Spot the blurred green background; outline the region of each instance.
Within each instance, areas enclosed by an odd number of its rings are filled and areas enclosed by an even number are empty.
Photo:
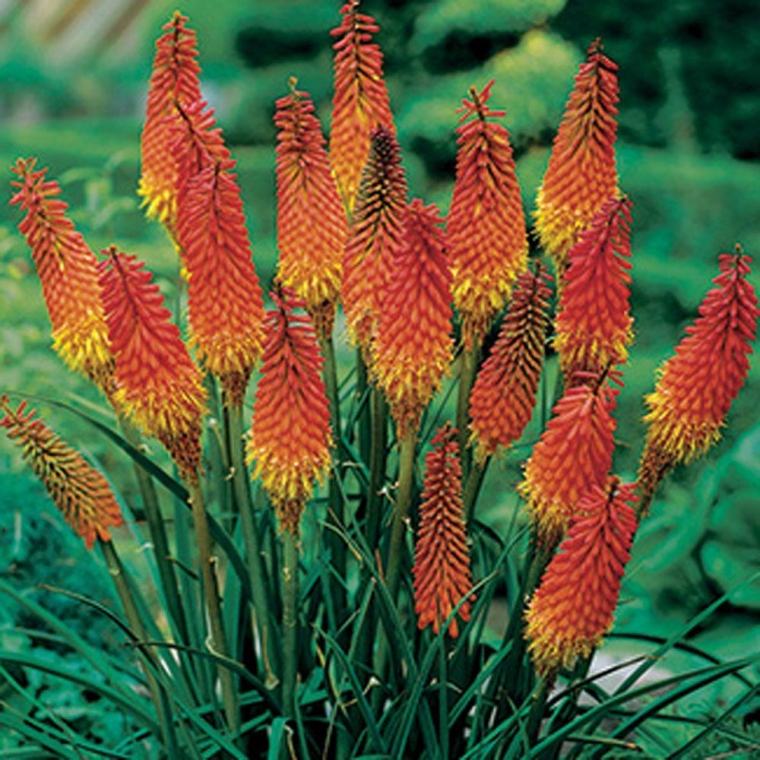
[[[633,199],[634,280],[632,298],[637,333],[619,409],[618,473],[633,478],[641,443],[642,395],[652,388],[655,368],[671,354],[717,271],[717,254],[741,243],[750,254],[760,251],[760,41],[760,5],[748,0],[608,3],[601,0],[366,0],[362,9],[378,19],[387,77],[412,193],[447,209],[454,175],[456,110],[468,87],[496,79],[491,105],[506,109],[527,210],[531,211],[551,143],[585,47],[598,35],[620,68],[619,167],[622,187]],[[36,155],[62,183],[76,222],[95,251],[113,242],[147,260],[168,296],[176,295],[177,263],[160,227],[143,219],[136,198],[140,128],[155,38],[177,6],[198,32],[204,95],[213,105],[237,160],[259,274],[267,288],[275,268],[273,100],[285,93],[291,74],[313,95],[325,128],[329,123],[332,82],[331,29],[340,22],[337,0],[184,0],[3,0],[0,4],[0,163],[7,167],[19,156]],[[671,475],[639,535],[619,617],[619,629],[665,634],[757,569],[760,538],[760,369],[757,363],[730,416],[724,439],[707,459]],[[49,324],[29,254],[15,227],[21,215],[0,203],[0,389],[67,398],[67,393],[98,400],[86,382],[66,372],[50,349]],[[42,567],[55,566],[60,546],[35,536],[66,530],[4,437],[0,437],[0,575],[22,585],[40,580]],[[716,652],[759,646],[760,585],[744,586],[698,636]],[[499,529],[508,523],[515,501],[512,490],[528,448],[522,445],[491,468],[483,516]],[[108,468],[119,456],[71,415],[42,405],[50,421]],[[67,557],[81,557],[78,541],[65,538]],[[535,420],[524,441],[534,441],[539,431]]]

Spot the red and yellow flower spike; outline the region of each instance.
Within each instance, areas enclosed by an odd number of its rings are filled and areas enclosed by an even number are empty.
[[[308,93],[296,90],[296,79],[290,79],[291,93],[277,101],[274,122],[278,129],[276,154],[277,208],[278,280],[285,286],[293,289],[305,302],[318,335],[331,336],[335,309],[340,293],[344,249],[347,231],[346,213],[337,192],[330,168],[320,124],[314,113],[314,106]]]
[[[621,484],[617,477],[611,477],[605,488],[595,485],[582,496],[567,537],[550,563],[527,608],[525,636],[529,643],[528,648],[538,674],[552,679],[562,667],[571,667],[577,657],[588,657],[611,629],[619,596],[621,581],[637,526],[636,518],[631,503],[635,501],[634,484]]]
[[[547,285],[548,275],[538,262],[535,273],[527,270],[518,276],[513,297],[497,338],[477,377],[469,398],[471,441],[475,446],[475,458],[481,464],[500,447],[507,448],[521,436],[532,415],[545,352],[545,342],[549,324],[548,303],[551,293]]]
[[[39,419],[33,419],[35,411],[26,411],[26,401],[22,401],[14,412],[7,395],[0,396],[0,409],[4,414],[0,426],[8,429],[8,436],[22,448],[24,458],[41,481],[67,522],[84,541],[88,549],[92,549],[96,538],[107,541],[111,538],[109,528],[123,525],[123,520],[119,506],[111,489],[103,475],[84,460],[80,453],[69,446]]]
[[[350,336],[361,348],[364,359],[368,366],[372,364],[372,344],[384,306],[383,295],[395,253],[403,243],[403,221],[406,213],[408,190],[399,147],[393,132],[384,125],[372,131],[370,155],[363,172],[357,200],[348,234],[343,260],[342,299]]]
[[[314,483],[323,481],[329,469],[331,441],[329,404],[321,374],[323,361],[312,325],[307,316],[295,314],[293,310],[305,306],[302,300],[272,293],[272,298],[277,308],[267,312],[265,345],[262,360],[261,375],[255,397],[252,426],[246,448],[248,462],[254,465],[253,478],[259,477],[273,504],[282,530],[297,536],[303,510],[313,491]]]
[[[626,362],[628,355],[628,348],[633,338],[629,299],[630,264],[630,201],[625,198],[610,198],[605,202],[569,253],[555,326],[554,348],[558,351],[566,384],[572,384],[575,372],[599,373],[611,364]]]
[[[360,0],[350,0],[341,8],[342,24],[330,33],[339,39],[335,43],[333,108],[329,148],[331,166],[339,193],[349,213],[353,210],[362,170],[369,155],[371,130],[383,124],[395,133],[387,89],[383,75],[383,55],[378,45],[372,41],[372,35],[380,30],[372,16],[359,13]]]
[[[450,295],[451,276],[446,259],[446,241],[439,212],[434,205],[426,206],[417,198],[409,206],[405,219],[403,244],[394,254],[391,274],[386,286],[375,344],[374,361],[371,372],[388,399],[392,415],[397,425],[399,439],[406,438],[408,433],[416,429],[423,411],[439,388],[453,356]]]
[[[603,375],[587,378],[587,382],[567,389],[553,409],[553,415],[525,466],[524,480],[518,488],[527,501],[539,545],[549,550],[555,547],[564,536],[580,497],[592,486],[603,486],[612,464],[616,423],[612,413],[615,407],[618,389],[611,386],[610,381],[620,383],[620,373],[611,369]]]
[[[201,99],[195,32],[187,27],[187,18],[176,11],[172,19],[163,27],[167,32],[157,40],[146,110],[146,116],[141,139],[141,174],[138,191],[143,198],[147,217],[156,218],[166,226],[171,235],[175,235],[177,204],[178,170],[177,163],[170,149],[173,132],[180,118],[179,108],[187,107]]]
[[[662,365],[654,392],[645,398],[649,411],[643,420],[648,424],[646,443],[639,469],[639,485],[643,493],[642,502],[647,507],[659,482],[669,469],[679,463],[686,463],[703,454],[717,441],[731,405],[746,380],[759,311],[756,293],[748,280],[752,259],[737,246],[736,253],[719,255],[720,274],[713,280],[715,287],[708,292],[699,308],[699,317],[686,329],[687,335],[675,349],[675,355]]]
[[[206,399],[201,374],[191,358],[176,326],[170,320],[170,312],[164,305],[164,299],[151,275],[137,258],[120,252],[113,247],[107,251],[108,258],[101,262],[101,283],[111,343],[116,363],[114,402],[119,411],[131,419],[144,434],[158,437],[177,465],[183,478],[195,483],[201,463],[200,437]]]
[[[48,169],[35,170],[36,158],[18,159],[12,170],[18,178],[11,183],[16,189],[10,204],[18,204],[27,215],[18,225],[31,250],[41,283],[51,323],[54,348],[68,366],[92,379],[107,395],[112,392],[113,364],[98,279],[97,259],[66,214],[68,206],[60,197],[61,191],[57,181],[44,179]]]
[[[479,347],[496,314],[501,310],[510,294],[514,280],[527,264],[528,245],[523,207],[508,133],[504,126],[492,119],[504,116],[505,112],[492,110],[487,104],[491,93],[492,79],[479,94],[474,87],[460,109],[460,125],[457,129],[458,139],[457,172],[447,224],[453,277],[452,288],[453,301],[462,318],[462,335],[466,351]]]
[[[413,570],[416,612],[420,630],[431,624],[436,635],[455,608],[472,588],[469,557],[462,500],[461,466],[455,429],[448,423],[440,429],[432,440],[433,450],[426,455],[422,502],[419,507],[420,519]],[[458,615],[464,622],[470,619],[470,598],[458,609]],[[448,629],[449,636],[458,636],[457,619],[453,618]]]
[[[558,268],[558,284],[566,262],[567,254],[581,232],[587,227],[603,203],[618,194],[614,146],[617,132],[617,109],[618,97],[617,65],[602,53],[601,41],[597,39],[589,47],[586,61],[581,65],[560,126],[554,142],[549,164],[537,196],[536,227],[542,247],[554,258]]]

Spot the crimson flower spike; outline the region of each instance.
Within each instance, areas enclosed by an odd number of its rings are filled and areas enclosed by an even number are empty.
[[[363,171],[357,200],[349,230],[343,258],[343,278],[341,292],[349,333],[353,341],[360,346],[366,365],[372,365],[372,344],[384,306],[383,295],[395,253],[403,242],[403,220],[406,213],[408,190],[399,146],[391,129],[383,125],[372,131],[369,158]]]
[[[569,251],[580,233],[590,224],[594,215],[605,201],[618,194],[614,147],[617,129],[616,121],[618,97],[617,65],[602,53],[601,41],[597,39],[590,45],[586,61],[581,65],[560,126],[554,142],[549,164],[537,196],[536,227],[542,247],[554,258],[557,265],[559,286]]]
[[[252,426],[246,448],[248,462],[254,465],[253,478],[259,477],[276,510],[281,530],[297,535],[303,510],[313,491],[315,481],[323,481],[329,469],[331,441],[329,404],[321,374],[323,361],[311,322],[306,316],[295,314],[293,310],[304,306],[303,301],[272,292],[271,296],[277,308],[266,313],[266,336],[260,378],[255,397]]]
[[[524,480],[519,487],[520,492],[527,501],[534,527],[538,544],[550,551],[564,536],[579,499],[591,486],[602,486],[611,468],[616,424],[613,414],[619,389],[611,386],[610,382],[622,384],[620,372],[610,368],[605,374],[585,378],[587,382],[567,389],[552,411],[553,415],[525,466]]]
[[[528,247],[523,207],[508,132],[501,124],[492,120],[505,115],[504,111],[494,111],[487,104],[491,93],[492,79],[479,94],[473,87],[459,110],[460,115],[456,179],[447,223],[453,279],[452,286],[453,301],[462,318],[463,341],[466,351],[478,347],[495,316],[504,306],[516,277],[526,267]]]
[[[416,545],[413,570],[415,597],[415,610],[418,616],[418,628],[423,629],[431,623],[436,634],[457,606],[471,589],[472,585],[462,500],[461,466],[455,429],[448,423],[440,429],[432,440],[433,450],[426,455],[423,493],[420,508],[420,523]],[[464,622],[470,619],[470,601],[469,597],[458,610],[458,615]],[[453,618],[448,629],[449,636],[458,636],[457,619]]]
[[[571,667],[577,657],[588,657],[611,629],[619,596],[621,581],[637,526],[636,517],[630,503],[635,501],[634,484],[621,484],[618,477],[610,477],[604,489],[598,485],[591,487],[581,498],[567,537],[550,563],[527,608],[525,637],[529,642],[528,648],[538,674],[552,679],[562,667]]]
[[[521,436],[532,415],[545,351],[545,342],[549,323],[548,312],[550,293],[547,283],[549,278],[541,264],[537,263],[535,273],[527,270],[518,276],[513,297],[490,355],[481,368],[470,395],[471,441],[476,446],[475,457],[481,464],[500,447],[507,448]]]
[[[0,409],[4,414],[0,426],[6,428],[9,436],[22,448],[24,457],[35,474],[41,481],[67,522],[84,541],[88,549],[92,549],[96,538],[106,541],[110,540],[109,528],[120,526],[123,522],[119,506],[106,479],[39,419],[34,419],[35,411],[26,411],[26,401],[22,401],[17,409],[13,410],[7,396],[3,395],[0,399]]]
[[[57,181],[44,179],[48,169],[35,170],[36,158],[18,159],[12,170],[18,178],[10,183],[17,189],[10,204],[19,204],[26,215],[18,226],[31,250],[41,284],[51,323],[54,348],[70,368],[89,377],[108,395],[112,392],[113,362],[98,281],[97,259],[66,214],[68,206],[60,197],[61,191]]]
[[[206,397],[201,375],[191,358],[176,326],[170,320],[170,312],[164,305],[164,299],[142,262],[111,247],[107,252],[108,258],[101,262],[101,283],[110,339],[116,363],[114,403],[118,410],[131,419],[144,434],[156,436],[166,448],[178,467],[183,478],[193,482],[197,480],[201,457],[200,435]]]
[[[173,239],[176,233],[178,170],[177,163],[170,149],[173,131],[181,117],[178,109],[187,107],[201,99],[195,32],[187,27],[188,18],[175,11],[172,20],[163,27],[167,32],[157,40],[146,108],[146,115],[141,138],[141,174],[138,191],[143,198],[147,216],[163,222]]]
[[[645,448],[640,463],[638,480],[642,495],[643,510],[647,508],[658,484],[670,468],[680,463],[686,463],[703,454],[717,441],[731,405],[746,380],[759,311],[757,297],[748,277],[752,260],[738,245],[734,254],[721,254],[719,258],[720,274],[713,280],[715,287],[708,292],[699,308],[699,317],[686,329],[687,335],[675,349],[675,355],[666,361],[659,371],[659,378],[654,391],[645,398],[649,411],[643,419],[648,426]]]
[[[330,33],[338,38],[335,43],[333,107],[329,149],[331,165],[339,193],[349,213],[353,210],[361,174],[369,154],[371,130],[382,124],[395,134],[387,89],[383,75],[383,55],[378,45],[372,41],[372,35],[380,30],[372,16],[359,13],[360,0],[350,0],[341,8],[342,24]]]
[[[558,351],[566,384],[573,384],[576,371],[598,373],[611,364],[623,363],[627,360],[629,346],[633,337],[629,302],[630,264],[630,201],[625,198],[610,198],[604,203],[570,251],[555,326],[554,348]]]
[[[388,399],[400,440],[416,429],[423,411],[439,388],[443,375],[452,360],[453,344],[451,333],[450,274],[445,255],[446,240],[440,215],[435,206],[426,206],[418,199],[414,199],[408,208],[404,223],[404,237],[402,245],[394,254],[391,273],[386,286],[375,345],[375,358],[371,372]]]
[[[290,79],[291,93],[276,102],[275,124],[278,128],[276,156],[277,208],[278,279],[285,286],[293,289],[305,302],[318,334],[327,337],[331,336],[335,309],[340,293],[343,251],[346,239],[346,216],[332,177],[320,124],[314,113],[314,107],[308,93],[296,90],[297,80]]]

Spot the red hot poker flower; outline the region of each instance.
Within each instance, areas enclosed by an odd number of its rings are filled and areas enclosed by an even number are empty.
[[[18,159],[12,170],[19,178],[11,183],[17,190],[10,203],[19,204],[26,214],[19,227],[31,250],[41,283],[51,323],[54,348],[70,368],[89,377],[108,395],[112,390],[113,362],[98,281],[97,260],[66,214],[67,204],[59,198],[61,191],[57,182],[44,179],[48,169],[35,170],[36,158]]]
[[[385,124],[393,133],[393,122],[386,85],[383,76],[383,57],[379,46],[371,41],[372,35],[380,30],[372,16],[359,13],[359,0],[350,0],[341,8],[342,24],[330,33],[339,39],[335,44],[333,109],[329,148],[331,165],[339,192],[348,211],[353,210],[362,170],[369,154],[371,129]]]
[[[529,650],[538,673],[552,678],[562,667],[571,667],[576,657],[588,657],[612,627],[622,579],[637,525],[634,511],[629,504],[635,500],[633,484],[621,484],[618,478],[612,477],[605,489],[595,485],[582,496],[567,537],[550,563],[527,609],[525,638],[529,641]]]
[[[713,281],[716,287],[708,292],[699,308],[699,318],[686,330],[687,335],[676,348],[675,355],[662,365],[654,392],[645,397],[649,411],[643,420],[649,425],[639,473],[639,482],[644,495],[643,502],[648,503],[660,480],[671,467],[682,462],[687,462],[704,453],[717,441],[731,404],[746,380],[759,311],[757,297],[748,277],[752,260],[737,247],[736,254],[721,254],[719,258],[720,273]]]
[[[560,355],[560,361],[567,384],[572,384],[575,372],[599,373],[611,364],[625,362],[633,335],[629,303],[630,263],[630,200],[610,198],[595,215],[591,223],[570,251],[556,320],[554,345]]]
[[[413,199],[405,216],[403,245],[394,253],[392,272],[385,290],[375,346],[375,360],[371,370],[390,403],[391,412],[397,424],[399,440],[416,429],[423,411],[440,386],[443,375],[452,360],[453,342],[451,335],[450,276],[445,254],[445,235],[441,227],[442,221],[435,206],[426,206],[418,199]]]
[[[433,450],[426,455],[423,500],[420,506],[420,522],[413,569],[416,609],[420,630],[432,624],[434,632],[438,633],[441,626],[472,587],[462,500],[461,467],[456,431],[447,423],[432,440]],[[464,622],[470,619],[470,598],[459,608],[458,615]],[[458,635],[457,619],[453,618],[447,631],[453,638]]]
[[[114,398],[117,408],[134,421],[144,434],[156,436],[166,448],[178,466],[183,477],[195,481],[200,466],[201,450],[200,445],[201,423],[205,410],[206,395],[199,370],[193,363],[176,327],[170,320],[170,311],[163,306],[164,300],[150,274],[136,258],[119,252],[113,247],[108,251],[109,257],[101,263],[101,282],[110,338],[116,362],[116,389]]]
[[[330,336],[335,309],[340,293],[343,250],[346,239],[346,216],[331,174],[323,136],[309,94],[295,89],[296,81],[291,79],[291,93],[277,101],[274,121],[279,130],[277,138],[277,241],[279,252],[278,279],[304,300],[319,335]]]
[[[476,457],[481,463],[496,452],[499,447],[507,447],[520,438],[532,415],[543,362],[548,324],[548,300],[551,295],[546,283],[549,279],[539,263],[535,272],[524,272],[518,276],[513,298],[490,355],[481,368],[470,395],[471,441],[476,445]]]
[[[26,400],[14,411],[11,407],[8,397],[4,395],[0,399],[0,410],[5,414],[0,423],[23,450],[23,455],[48,492],[68,523],[85,542],[88,549],[92,549],[96,538],[106,541],[110,540],[109,528],[121,525],[123,521],[118,504],[106,479],[39,419],[33,419],[35,411],[26,412]]]
[[[560,276],[565,265],[567,254],[580,233],[589,225],[594,215],[605,201],[617,195],[617,178],[614,147],[617,129],[616,119],[618,98],[617,65],[603,54],[600,40],[596,40],[589,48],[586,62],[581,65],[560,126],[555,139],[547,170],[537,197],[536,227],[543,248],[554,257]]]
[[[470,92],[471,100],[463,99],[458,136],[457,174],[447,223],[453,279],[452,290],[454,304],[462,316],[464,345],[467,350],[479,346],[494,317],[503,308],[516,276],[526,268],[528,247],[523,207],[508,132],[502,125],[492,119],[503,116],[504,112],[490,110],[487,104],[493,83],[492,79],[479,94],[473,87]]]
[[[254,465],[253,477],[259,477],[277,512],[281,529],[297,536],[304,506],[311,496],[315,481],[322,481],[329,469],[331,440],[329,404],[321,374],[323,361],[312,325],[307,317],[293,313],[293,309],[302,307],[304,302],[293,299],[288,300],[273,293],[272,298],[277,308],[267,313],[265,346],[262,361],[261,375],[255,397],[252,426],[247,447],[247,460]]]

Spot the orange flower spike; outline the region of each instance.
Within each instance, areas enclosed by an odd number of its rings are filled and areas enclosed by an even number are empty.
[[[335,44],[333,109],[329,149],[331,166],[338,190],[347,210],[352,212],[356,198],[361,174],[369,154],[371,129],[385,124],[395,134],[387,89],[383,76],[383,55],[378,45],[372,41],[372,35],[380,30],[372,16],[359,13],[359,0],[350,0],[341,8],[342,24],[330,33],[339,39]]]
[[[620,373],[611,369],[606,375],[588,378],[587,382],[567,389],[553,409],[553,415],[525,466],[524,480],[518,488],[528,502],[528,509],[532,517],[539,544],[549,549],[557,545],[564,535],[579,499],[590,487],[603,485],[611,468],[616,424],[612,414],[616,404],[618,389],[610,386],[608,379],[620,384]]]
[[[361,347],[365,361],[369,366],[372,362],[372,343],[384,305],[382,299],[393,258],[403,239],[403,221],[406,213],[408,190],[399,147],[393,132],[384,125],[372,131],[370,156],[363,172],[357,200],[348,234],[343,260],[342,299],[351,338]]]
[[[462,497],[461,468],[455,430],[447,422],[432,440],[433,450],[426,455],[423,497],[420,507],[420,523],[415,551],[413,571],[415,595],[415,610],[418,616],[418,627],[422,629],[431,624],[436,635],[457,605],[472,588]],[[470,598],[459,608],[458,615],[464,622],[470,619]],[[453,618],[448,629],[449,636],[458,636],[457,619]]]
[[[161,221],[173,236],[175,236],[178,171],[176,160],[172,156],[171,145],[174,130],[180,117],[178,108],[187,106],[201,99],[199,79],[200,68],[197,61],[196,33],[187,27],[188,18],[175,11],[172,20],[163,27],[167,32],[157,40],[146,108],[146,116],[141,138],[141,173],[138,194],[143,197],[147,216]]]
[[[8,397],[4,395],[0,399],[0,409],[4,414],[0,425],[8,430],[8,436],[22,448],[24,458],[41,481],[67,522],[84,541],[88,549],[92,549],[96,538],[110,540],[109,528],[120,526],[123,522],[119,506],[106,479],[39,419],[33,419],[35,411],[26,412],[26,401],[22,401],[15,412],[11,407]]]
[[[253,478],[259,477],[277,512],[281,530],[297,535],[303,510],[312,493],[315,481],[323,481],[329,469],[331,441],[329,404],[321,374],[323,361],[312,325],[308,317],[292,313],[293,309],[303,307],[303,301],[281,297],[273,293],[272,298],[277,308],[268,312],[266,322],[266,339],[262,361],[261,375],[255,397],[252,426],[246,449],[248,462],[254,465]]]
[[[618,97],[617,65],[602,53],[601,40],[596,40],[589,47],[586,62],[581,65],[560,126],[554,142],[549,164],[537,196],[536,227],[542,247],[555,259],[559,275],[563,271],[568,253],[578,236],[590,223],[594,215],[606,200],[617,195],[617,175],[614,150],[617,128],[616,120]]]
[[[490,119],[504,116],[504,112],[491,110],[487,105],[493,83],[492,79],[479,94],[473,87],[470,92],[471,100],[465,99],[459,112],[457,172],[447,224],[453,277],[452,292],[454,303],[462,317],[465,350],[479,346],[494,317],[504,306],[516,277],[526,267],[528,247],[524,214],[508,132],[501,124]]]
[[[618,478],[612,476],[604,489],[597,485],[588,490],[578,503],[577,512],[567,536],[549,565],[527,608],[525,636],[529,643],[528,648],[539,675],[551,678],[563,667],[572,667],[576,657],[588,657],[611,629],[619,597],[621,581],[638,524],[631,503],[635,501],[634,484],[621,484]]]
[[[535,273],[528,271],[518,275],[513,297],[496,341],[488,358],[481,368],[470,395],[471,441],[476,446],[475,457],[481,464],[500,447],[507,448],[521,436],[532,415],[545,352],[545,341],[549,324],[548,314],[550,291],[546,284],[549,279],[541,264],[537,264]]]
[[[650,499],[657,485],[668,469],[681,462],[686,463],[703,454],[717,441],[731,404],[746,380],[759,311],[756,293],[747,278],[752,260],[737,247],[736,254],[721,254],[719,258],[720,273],[713,281],[716,287],[708,292],[699,308],[699,315],[694,324],[686,329],[687,335],[675,349],[675,355],[662,365],[654,392],[645,398],[649,411],[644,419],[648,426],[645,448],[639,470],[639,482],[646,497]]]
[[[305,301],[318,333],[327,337],[331,334],[335,309],[340,293],[343,251],[347,232],[346,216],[331,174],[323,136],[309,94],[295,89],[296,81],[291,79],[291,93],[276,102],[275,124],[279,130],[278,135],[276,171],[277,179],[277,240],[279,252],[278,279]]]
[[[453,358],[450,294],[451,277],[445,254],[446,240],[440,215],[435,206],[426,206],[418,199],[414,199],[408,209],[405,220],[403,245],[395,252],[392,264],[392,273],[387,282],[375,345],[375,361],[371,369],[374,377],[387,396],[400,440],[417,427],[422,413],[440,386],[443,375]]]
[[[17,189],[10,204],[18,204],[27,214],[18,226],[31,250],[41,283],[51,323],[54,348],[70,368],[89,377],[108,395],[112,389],[113,363],[98,282],[97,259],[66,214],[68,205],[59,198],[61,191],[57,181],[44,179],[48,169],[35,170],[36,158],[18,159],[12,170],[19,177],[11,183]]]
[[[626,362],[628,355],[628,349],[633,337],[629,302],[630,264],[630,200],[609,198],[595,216],[590,225],[570,251],[555,326],[554,346],[558,352],[566,383],[570,384],[575,371],[598,373],[612,363]]]
[[[196,481],[201,459],[200,435],[206,399],[201,375],[191,358],[176,326],[170,320],[170,312],[164,305],[164,299],[150,274],[136,257],[124,254],[112,247],[107,253],[109,257],[101,263],[101,282],[110,338],[116,362],[116,390],[114,396],[116,407],[135,423],[144,434],[156,436],[170,453],[184,478]]]

